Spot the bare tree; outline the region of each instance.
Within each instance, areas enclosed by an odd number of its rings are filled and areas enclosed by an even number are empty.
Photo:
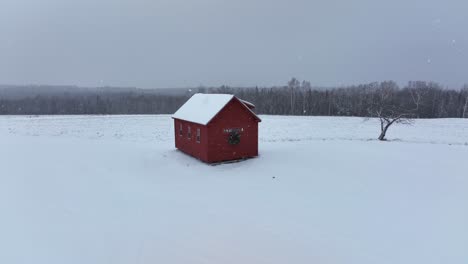
[[[465,98],[465,103],[463,109],[462,118],[467,118],[468,116],[468,85],[465,85],[462,91],[462,95],[463,93]]]
[[[405,110],[398,108],[393,107],[389,108],[384,107],[379,109],[375,113],[378,118],[379,118],[380,122],[381,131],[378,140],[382,141],[386,140],[386,135],[388,130],[391,125],[396,124],[412,124],[413,120],[412,118],[413,114]]]
[[[299,82],[296,78],[292,78],[288,83],[288,88],[290,89],[290,93],[291,111],[291,115],[294,115],[295,101],[295,95],[296,91],[299,87],[300,83]]]
[[[397,98],[395,98],[396,91],[398,91],[398,87],[396,83],[391,81],[389,82],[382,82],[379,86],[374,92],[374,101],[370,108],[369,106],[368,113],[369,117],[375,117],[379,119],[380,123],[380,134],[378,140],[382,141],[386,140],[386,135],[389,128],[394,124],[411,124],[413,121],[414,113],[413,115],[414,110],[407,110],[400,107]]]
[[[424,90],[423,89],[419,89],[411,88],[409,89],[412,101],[415,105],[415,109],[416,113],[418,111],[421,104],[421,101],[424,94]],[[419,118],[419,114],[417,114],[417,118]]]
[[[301,87],[302,89],[303,98],[302,99],[302,115],[306,115],[306,107],[307,101],[306,99],[307,91],[309,91],[311,90],[311,86],[310,82],[306,81],[302,81]]]
[[[465,99],[465,103],[463,108],[462,117],[463,118],[468,118],[468,95]]]

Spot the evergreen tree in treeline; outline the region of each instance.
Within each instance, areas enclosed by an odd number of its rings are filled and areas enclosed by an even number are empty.
[[[468,118],[468,85],[459,90],[445,89],[437,83],[420,81],[410,82],[405,87],[399,87],[395,82],[391,81],[325,89],[314,89],[308,81],[300,81],[293,77],[285,86],[261,88],[236,88],[225,86],[214,88],[201,87],[193,89],[187,89],[185,93],[169,94],[164,94],[140,92],[96,91],[91,90],[78,94],[70,94],[64,93],[37,95],[30,97],[12,98],[0,97],[0,114],[41,115],[60,114],[64,115],[73,114],[172,114],[194,93],[198,92],[209,93],[226,93],[233,94],[256,105],[256,112],[260,114],[281,115],[336,116],[352,116],[369,117],[373,116],[371,109],[375,106],[381,92],[385,90],[387,95],[391,97],[392,108],[405,109],[410,109],[414,118]]]

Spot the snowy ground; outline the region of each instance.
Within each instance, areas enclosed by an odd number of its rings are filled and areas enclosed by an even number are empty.
[[[375,121],[364,121],[360,118],[293,117],[263,116],[260,128],[260,157],[240,163],[210,167],[173,149],[172,120],[167,116],[89,116],[26,117],[0,116],[0,263],[88,264],[117,263],[256,263],[348,263],[468,264],[468,119],[419,120],[412,126],[391,127],[389,134],[390,142],[377,142],[378,127]]]

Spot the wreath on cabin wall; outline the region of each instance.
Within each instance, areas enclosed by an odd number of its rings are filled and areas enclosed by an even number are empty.
[[[240,143],[240,140],[241,136],[238,130],[234,130],[230,132],[228,137],[228,141],[230,145],[236,145]]]

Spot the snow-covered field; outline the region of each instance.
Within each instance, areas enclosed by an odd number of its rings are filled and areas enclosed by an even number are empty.
[[[239,163],[217,166],[206,165],[175,150],[173,146],[172,121],[169,116],[56,116],[32,117],[2,116],[0,120],[0,263],[80,264],[125,263],[223,263],[287,263],[426,264],[439,263],[468,264],[468,119],[419,120],[412,126],[396,126],[389,129],[389,142],[377,142],[378,126],[375,120],[365,122],[360,118],[295,117],[263,116],[260,128],[260,157]]]

